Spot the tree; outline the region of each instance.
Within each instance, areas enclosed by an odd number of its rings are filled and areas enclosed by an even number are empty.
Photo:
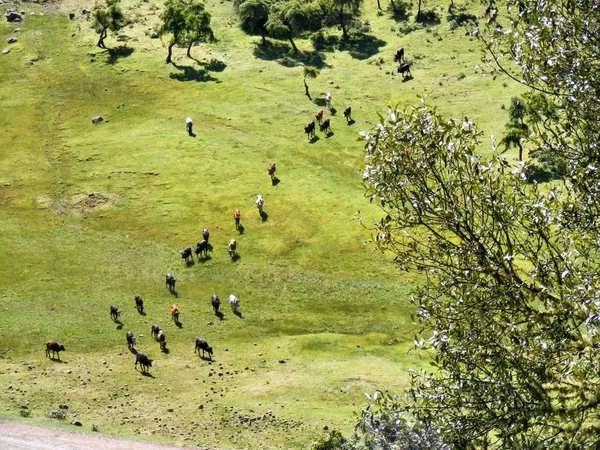
[[[523,149],[522,142],[528,138],[530,133],[529,128],[525,122],[524,119],[527,113],[527,109],[524,99],[517,97],[513,97],[511,100],[511,105],[509,109],[509,120],[506,126],[506,133],[501,141],[507,150],[512,147],[517,147],[519,151],[518,161],[523,161]]]
[[[320,73],[318,69],[310,66],[304,66],[303,71],[304,77],[303,75],[303,80],[305,89],[305,93],[309,100],[313,100],[312,99],[309,92],[309,87],[307,83],[307,78],[312,78],[312,79],[316,78],[319,74]]]
[[[104,39],[107,37],[108,30],[116,32],[123,28],[127,23],[124,15],[119,6],[119,0],[107,0],[106,7],[98,9],[94,12],[94,20],[91,27],[99,34],[99,39],[97,43],[97,46],[105,49]]]
[[[267,31],[266,26],[269,16],[269,4],[264,0],[248,0],[239,6],[239,15],[242,22],[244,24],[253,31],[260,33],[262,40],[262,45],[266,45],[266,35]]]
[[[179,45],[183,44],[186,30],[186,4],[181,0],[166,0],[163,12],[161,15],[162,24],[158,31],[159,37],[171,33],[171,38],[168,47],[168,54],[166,60],[167,65],[172,62],[172,49],[175,45]]]
[[[293,39],[301,32],[312,30],[317,30],[321,28],[321,9],[319,3],[301,0],[291,0],[273,4],[270,10],[269,20],[266,24],[266,28],[269,33],[275,37],[289,40],[295,54],[299,51]]]
[[[348,31],[349,26],[351,22],[354,17],[359,15],[361,6],[364,0],[332,0],[332,7],[338,10],[338,17],[339,23],[341,27],[343,35],[343,39],[346,40],[349,38]]]
[[[214,34],[211,25],[211,16],[205,9],[204,4],[197,1],[193,1],[188,4],[185,10],[185,36],[188,41],[187,56],[191,58],[191,47],[196,42],[205,42],[214,40]]]

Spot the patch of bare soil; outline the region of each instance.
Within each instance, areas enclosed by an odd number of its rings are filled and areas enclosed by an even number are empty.
[[[74,196],[71,200],[71,205],[73,209],[82,213],[88,213],[93,211],[107,208],[114,204],[118,197],[114,194],[92,193],[87,194],[82,194]]]

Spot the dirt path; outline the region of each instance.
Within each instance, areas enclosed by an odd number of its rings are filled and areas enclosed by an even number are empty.
[[[58,429],[35,426],[12,421],[0,420],[0,449],[5,450],[163,450],[200,449],[196,447],[172,447],[137,441],[111,438],[94,433],[89,433],[76,431],[70,432]]]

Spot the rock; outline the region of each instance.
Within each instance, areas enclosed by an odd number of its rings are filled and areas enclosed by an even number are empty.
[[[329,430],[328,426],[327,425],[323,427],[323,430],[327,431],[328,430]]]
[[[59,410],[60,409],[68,410],[68,405],[64,404],[60,404],[59,406]]]
[[[81,12],[82,14],[83,15],[88,15],[90,13],[89,10],[88,10],[84,8],[84,10],[83,8]]]
[[[283,359],[282,359],[280,360],[279,361],[280,364],[284,364],[287,362]]]
[[[169,412],[174,412],[174,409],[173,408],[169,408],[168,411]]]
[[[9,49],[5,49],[1,52],[4,54],[9,54],[11,50]]]
[[[10,37],[7,39],[7,43],[11,44],[14,43],[15,43],[19,40],[15,37]]]
[[[94,124],[98,124],[104,121],[104,118],[100,116],[94,116],[92,119],[92,123]]]
[[[16,28],[12,31],[15,33],[19,33],[21,30],[20,28]]]
[[[149,37],[152,39],[158,39],[159,36],[157,32],[155,31],[153,31],[150,35]]]
[[[8,10],[5,15],[6,18],[8,22],[20,22],[22,21],[22,17],[20,13],[16,11],[10,10]]]
[[[200,404],[202,405],[199,405],[198,409],[202,410],[203,408],[204,410],[204,405]]]
[[[74,421],[73,420],[72,425],[77,426],[82,426],[82,423],[78,421]]]
[[[73,13],[69,13],[69,19],[72,20],[75,18],[75,14]]]

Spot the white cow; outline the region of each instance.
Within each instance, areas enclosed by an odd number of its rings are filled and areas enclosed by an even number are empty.
[[[256,202],[255,202],[260,213],[262,213],[263,209],[264,201],[263,197],[261,195],[257,195]]]
[[[331,104],[332,96],[331,92],[327,92],[326,96],[325,97],[326,107],[330,109],[331,109]]]
[[[238,309],[240,305],[240,300],[233,294],[232,293],[229,297],[229,301],[232,308],[235,313]]]
[[[189,117],[187,117],[185,121],[186,123],[186,129],[189,135],[190,134],[191,136],[192,132],[193,122],[191,118]]]

